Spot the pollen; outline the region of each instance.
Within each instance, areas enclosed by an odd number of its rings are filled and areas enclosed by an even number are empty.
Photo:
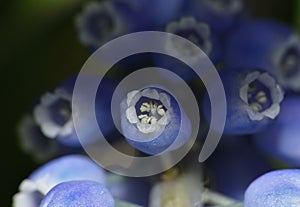
[[[156,124],[159,119],[163,116],[165,115],[165,111],[163,105],[159,105],[155,103],[151,102],[145,102],[141,104],[140,111],[144,114],[140,114],[138,117],[141,122],[141,123],[146,124]]]
[[[256,97],[256,100],[260,103],[264,103],[262,104],[267,103],[267,96],[265,92],[261,91],[256,95],[255,99]]]
[[[250,106],[251,109],[258,112],[262,110],[262,106],[258,103],[252,103]]]

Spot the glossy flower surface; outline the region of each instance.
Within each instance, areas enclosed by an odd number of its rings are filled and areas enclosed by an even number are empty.
[[[300,201],[300,170],[296,169],[292,169],[290,170],[281,170],[273,171],[262,176],[253,181],[250,185],[246,191],[245,195],[244,206],[247,207],[287,207],[298,206]]]
[[[90,181],[70,181],[68,182],[64,182],[57,185],[48,192],[45,197],[42,201],[39,207],[115,207],[115,203],[113,198],[111,194],[106,187],[102,184],[96,182]]]
[[[34,207],[39,205],[32,205],[33,202],[38,204],[45,194],[52,188],[56,185],[63,182],[75,180],[90,180],[95,181],[99,183],[106,184],[106,175],[104,170],[91,160],[85,156],[77,155],[69,155],[51,161],[47,163],[43,166],[39,168],[35,171],[26,179],[20,184],[20,192],[14,196],[14,207]],[[25,203],[28,203],[28,206],[25,206]]]

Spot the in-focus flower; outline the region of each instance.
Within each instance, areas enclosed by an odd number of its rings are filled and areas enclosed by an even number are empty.
[[[258,178],[252,182],[246,191],[245,194],[244,207],[285,207],[298,206],[300,201],[299,202],[300,192],[300,170],[296,169],[289,169],[285,170],[279,170],[270,172]]]
[[[221,49],[217,37],[212,34],[210,28],[208,24],[201,22],[197,21],[194,17],[189,16],[185,16],[178,21],[171,22],[165,27],[165,32],[171,33],[185,38],[193,43],[197,46],[216,64],[220,61]],[[154,58],[156,66],[168,69],[176,73],[185,80],[190,80],[198,76],[186,65],[181,64],[162,55],[156,54],[155,53]],[[175,54],[182,58],[187,59],[194,62],[198,61],[199,57],[198,51],[197,51],[189,45],[178,41],[178,39],[168,38],[165,43],[165,49],[168,54]]]
[[[121,127],[124,135],[129,144],[130,144],[139,150],[148,154],[157,154],[167,150],[167,151],[174,150],[180,147],[190,138],[191,132],[191,123],[180,105],[172,94],[171,94],[161,87],[148,86],[142,89],[129,92],[126,98],[122,101],[120,106],[121,114]]]
[[[200,21],[206,22],[212,28],[213,32],[219,34],[223,34],[236,27],[242,22],[245,17],[244,12],[244,5],[242,0],[225,0],[227,1],[221,0],[191,0],[187,1],[187,5],[185,11],[185,13],[189,14],[194,16]]]
[[[78,16],[76,20],[76,24],[80,40],[82,44],[93,50],[97,49],[105,43],[110,40],[119,36],[123,35],[127,33],[129,29],[129,25],[125,23],[123,19],[112,3],[111,1],[105,1],[99,2],[93,1],[87,3],[82,13]]]
[[[300,134],[299,126],[300,118],[300,98],[296,96],[287,96],[283,102],[281,106],[281,111],[273,127],[267,129],[260,133],[254,135],[254,141],[257,147],[265,153],[271,157],[293,166],[300,167],[300,152],[299,150],[300,146],[300,142],[299,138]]]
[[[225,70],[220,73],[221,80],[222,79],[226,95],[227,109],[227,114],[224,132],[226,134],[252,134],[264,130],[274,122],[274,120],[278,115],[280,111],[280,104],[284,97],[284,92],[273,77],[266,72],[255,70],[245,72],[239,72],[231,70]],[[209,120],[210,114],[210,104],[207,94],[204,98],[203,110],[205,115]]]
[[[39,207],[115,207],[115,202],[111,194],[108,190],[104,185],[97,182],[91,181],[70,181],[68,182],[60,183],[50,190],[42,201]]]
[[[283,24],[277,22],[262,20],[259,21],[253,21],[245,23],[237,30],[230,35],[226,43],[226,49],[225,56],[226,63],[229,67],[236,68],[242,67],[243,68],[251,67],[260,68],[267,71],[278,79],[279,83],[285,88],[300,91],[300,39],[296,32],[291,28]]]
[[[69,155],[54,160],[47,163],[35,171],[26,179],[22,181],[19,188],[20,192],[16,194],[13,198],[13,207],[38,207],[41,200],[48,191],[56,185],[63,182],[75,180],[89,180],[104,184],[106,183],[106,174],[104,170],[91,160],[85,156],[77,155]]]

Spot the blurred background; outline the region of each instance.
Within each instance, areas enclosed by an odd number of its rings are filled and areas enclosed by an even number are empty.
[[[18,145],[18,140],[16,134],[16,127],[20,119],[31,107],[33,102],[41,95],[48,90],[54,87],[70,75],[78,73],[84,63],[90,54],[87,49],[79,43],[74,23],[74,19],[81,10],[82,6],[88,1],[80,0],[25,0],[21,1],[13,0],[8,1],[0,1],[0,37],[1,43],[0,47],[1,67],[1,100],[2,106],[1,115],[1,160],[1,181],[0,196],[1,206],[11,206],[11,196],[16,193],[20,182],[29,175],[32,170],[37,167],[29,155],[23,152]],[[298,26],[300,32],[300,0],[248,0],[249,6],[255,17],[270,17],[287,23],[290,25]]]

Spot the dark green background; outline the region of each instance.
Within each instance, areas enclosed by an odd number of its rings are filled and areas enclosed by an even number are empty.
[[[30,156],[22,152],[18,146],[15,131],[16,125],[21,116],[28,111],[33,101],[46,91],[52,88],[69,75],[79,72],[81,67],[89,55],[87,50],[79,44],[74,24],[74,18],[86,1],[82,0],[13,0],[0,2],[0,51],[1,89],[0,93],[1,107],[0,113],[1,123],[1,162],[0,205],[4,207],[11,205],[11,198],[13,194],[17,192],[17,188],[22,179],[26,178],[29,174],[37,165],[31,160]],[[298,20],[296,17],[296,0],[292,1],[272,0],[249,0],[249,4],[253,11],[256,17],[271,17],[292,24]]]

